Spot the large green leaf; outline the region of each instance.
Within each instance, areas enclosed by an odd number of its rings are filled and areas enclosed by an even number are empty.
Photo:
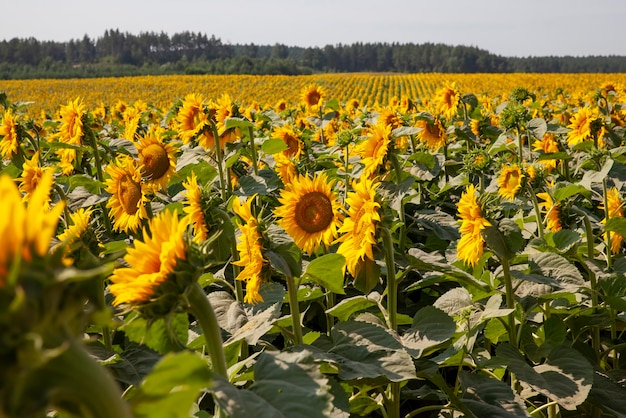
[[[421,357],[423,353],[427,350],[438,346],[452,338],[456,330],[456,324],[453,318],[439,309],[433,306],[426,306],[418,311],[414,317],[412,326],[403,334],[401,339],[403,345],[409,354],[416,358]]]
[[[462,310],[472,305],[472,299],[470,293],[464,287],[458,287],[451,289],[439,297],[433,304],[434,307],[444,312],[448,315],[453,316],[457,314]]]
[[[623,382],[621,385],[600,372],[596,371],[594,375],[593,386],[589,394],[589,401],[594,404],[599,406],[618,418],[626,418],[626,387],[624,387]]]
[[[203,359],[195,353],[189,352],[181,352],[166,355],[154,368],[134,393],[130,403],[136,418],[153,417],[189,418],[192,408],[203,388],[210,385],[212,374]]]
[[[563,289],[570,290],[577,290],[580,286],[584,286],[584,280],[578,268],[571,263],[564,257],[556,253],[545,252],[541,253],[534,253],[529,255],[529,263],[532,273],[538,273],[544,276],[555,279]]]
[[[530,417],[525,407],[523,399],[512,391],[510,386],[501,381],[488,377],[469,373],[463,370],[459,376],[459,380],[462,386],[464,394],[462,401],[471,411],[477,417],[500,417],[504,418],[525,417]]]
[[[617,233],[623,236],[626,236],[626,218],[612,217],[614,218],[609,218],[605,225],[605,231],[609,231]]]
[[[527,363],[523,356],[515,348],[508,344],[503,344],[496,349],[497,356],[506,360],[508,369],[520,380],[528,384],[540,393],[557,402],[565,409],[574,410],[586,400],[593,383],[594,370],[585,357],[574,349],[564,346],[558,346],[551,351],[545,363],[533,367]]]
[[[279,353],[265,352],[261,354],[254,368],[254,382],[248,389],[265,400],[286,417],[320,418],[328,417],[333,409],[333,396],[329,391],[329,381],[319,370],[319,366],[315,362],[311,353],[306,350],[294,353],[284,352]]]
[[[501,259],[512,259],[518,251],[520,251],[524,242],[520,228],[514,220],[505,218],[496,225],[493,225],[485,228],[482,233],[486,243],[493,252]]]
[[[345,294],[344,287],[344,274],[343,269],[345,262],[345,258],[342,254],[330,253],[317,258],[312,261],[308,264],[302,277],[303,281],[312,281],[322,286],[326,289],[336,294]]]
[[[386,328],[370,323],[357,321],[339,322],[331,331],[332,348],[328,352],[330,360],[334,360],[339,366],[339,378],[343,380],[373,379],[383,377],[390,381],[397,382],[415,378],[415,368],[411,357],[396,338]]]
[[[150,322],[144,318],[137,315],[123,325],[122,329],[131,341],[141,343],[162,354],[179,350],[185,346],[188,340],[189,324],[188,316],[186,313],[172,314],[162,317]]]
[[[366,296],[360,295],[345,299],[326,311],[326,312],[342,321],[347,321],[353,313],[364,310],[373,306],[376,306],[379,295],[378,294],[372,294],[373,295]],[[373,296],[378,295],[378,297]]]

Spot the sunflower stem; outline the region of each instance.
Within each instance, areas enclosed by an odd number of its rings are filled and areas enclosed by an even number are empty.
[[[326,311],[330,310],[335,304],[335,295],[332,291],[328,291],[326,295]],[[327,327],[327,334],[330,338],[332,327],[333,329],[334,323],[334,317],[331,315],[327,313],[326,315]]]
[[[512,284],[512,280],[511,278],[509,260],[503,257],[500,260],[503,270],[503,274],[505,285],[506,300],[506,304],[507,308],[514,310],[508,316],[508,326],[509,342],[517,347],[517,340],[515,320],[515,297]]]
[[[214,311],[204,291],[197,282],[190,288],[188,296],[190,311],[196,318],[202,330],[214,370],[217,373],[228,380],[228,375],[222,340],[219,325]]]
[[[218,171],[220,186],[220,191],[222,199],[226,200],[226,184],[223,163],[223,154],[221,148],[221,144],[220,139],[217,128],[213,120],[210,120],[211,126],[212,134],[214,138]]]
[[[95,418],[107,418],[111,417],[128,418],[133,417],[128,404],[123,400],[120,388],[112,377],[87,351],[79,341],[69,341],[65,347],[60,347],[60,352],[31,374],[22,388],[30,391],[19,395],[18,403],[28,403],[28,399],[19,399],[23,396],[29,397],[31,391],[36,391],[50,395],[49,402],[54,406],[74,405],[80,412],[79,416],[89,416]]]
[[[544,239],[544,229],[540,211],[539,206],[535,192],[529,184],[527,184],[528,193],[532,201],[535,213],[536,218],[536,222],[538,229],[538,234],[540,239]]]
[[[385,261],[387,272],[387,322],[388,327],[396,332],[397,329],[397,283],[395,275],[395,269],[394,248],[391,234],[388,228],[383,227],[381,230],[385,257]]]
[[[104,183],[104,177],[102,168],[102,164],[99,151],[97,142],[96,137],[92,130],[88,129],[86,135],[89,141],[90,146],[93,150],[94,160],[96,168],[96,172],[97,178],[100,183]],[[103,201],[99,205],[102,211],[102,215],[107,233],[110,236],[112,236],[112,228],[109,217],[107,212],[106,205]],[[100,185],[97,188],[98,194],[100,191]]]
[[[287,288],[289,299],[290,309],[292,321],[293,334],[294,338],[294,345],[301,345],[303,341],[299,307],[297,295],[297,286],[294,277],[286,276]]]
[[[257,154],[254,139],[254,134],[252,126],[248,126],[249,142],[250,146],[252,163],[253,169],[255,175],[258,175],[258,165]]]

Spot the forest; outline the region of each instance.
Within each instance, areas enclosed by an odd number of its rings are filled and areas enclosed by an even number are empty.
[[[67,78],[176,74],[275,74],[290,75],[324,73],[372,72],[419,73],[431,72],[446,73],[615,73],[626,72],[626,56],[548,56],[504,57],[473,46],[455,46],[438,43],[362,43],[327,45],[323,47],[301,47],[282,44],[266,45],[225,43],[218,37],[188,31],[171,35],[161,32],[143,32],[137,35],[109,28],[101,37],[93,39],[88,36],[63,42],[16,38],[0,41],[0,79]]]

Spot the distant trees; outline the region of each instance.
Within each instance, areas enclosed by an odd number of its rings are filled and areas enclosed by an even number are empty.
[[[193,74],[209,73],[220,74],[304,74],[318,72],[399,72],[409,73],[426,72],[498,73],[507,72],[626,72],[626,56],[558,57],[539,57],[513,58],[496,55],[475,47],[427,43],[362,43],[327,45],[323,47],[295,47],[282,44],[268,45],[245,44],[241,45],[224,44],[218,37],[187,31],[170,36],[166,33],[146,32],[135,35],[110,28],[95,40],[86,35],[82,38],[65,42],[40,41],[35,38],[0,40],[0,78],[52,78],[184,73]]]

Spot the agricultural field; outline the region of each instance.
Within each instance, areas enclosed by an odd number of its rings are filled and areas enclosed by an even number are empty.
[[[330,74],[309,76],[175,76],[69,80],[0,81],[0,417],[386,417],[626,417],[626,337],[625,185],[626,181],[626,74]]]

